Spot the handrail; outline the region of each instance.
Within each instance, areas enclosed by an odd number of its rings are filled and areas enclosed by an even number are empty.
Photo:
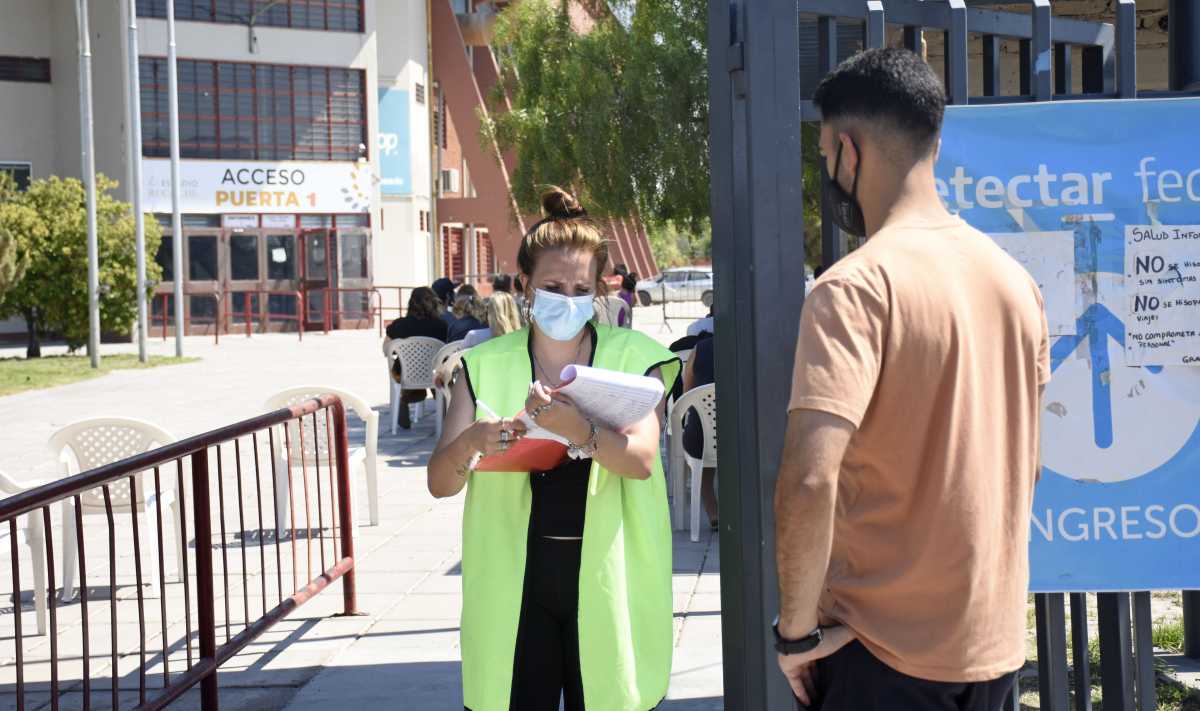
[[[268,297],[266,301],[265,317],[262,321],[264,332],[269,329],[272,317],[280,321],[295,321],[297,325],[298,340],[303,341],[305,316],[303,296],[301,290],[243,289],[227,290],[223,293],[227,297],[233,294],[241,294],[263,296]],[[227,333],[233,333],[230,327],[232,318],[241,315],[244,322],[246,336],[251,338],[253,331],[252,319],[258,314],[250,308],[251,299],[243,296],[243,310],[235,312],[232,308],[232,298],[223,299],[226,305],[221,314],[224,327]],[[289,296],[296,299],[296,310],[295,314],[279,313],[272,313],[269,306],[270,302],[269,296]]]
[[[90,707],[92,674],[87,659],[92,620],[88,613],[89,590],[85,546],[97,547],[97,536],[84,536],[81,495],[97,488],[103,489],[108,525],[108,580],[111,615],[113,707],[117,709],[121,655],[139,660],[139,709],[161,709],[199,684],[202,709],[213,711],[218,707],[217,669],[265,631],[339,578],[343,579],[343,615],[357,612],[347,430],[344,404],[335,395],[325,394],[300,404],[266,413],[37,487],[0,500],[0,529],[10,532],[12,580],[16,603],[14,613],[17,710],[24,709],[25,667],[50,662],[50,698],[77,691],[77,681],[82,683],[83,707]],[[73,512],[78,552],[84,664],[82,680],[60,680],[54,553],[50,506],[62,502],[65,523]],[[18,557],[18,518],[28,516],[26,541],[35,556],[44,555],[49,579],[49,657],[38,660],[23,652],[21,562]],[[162,608],[162,684],[155,695],[148,694],[147,626],[142,587],[154,584],[153,575],[143,576],[140,551],[156,548],[139,544],[139,513],[152,520],[157,513],[157,550],[159,597]],[[118,651],[117,552],[114,507],[131,526],[140,642],[137,650]],[[163,519],[164,499],[175,513],[183,610],[187,652],[186,671],[170,675],[172,642],[168,639],[167,598],[180,591],[168,586],[165,565]],[[244,616],[234,623],[231,614],[230,579],[241,573]],[[275,503],[274,571],[269,563],[264,500]],[[247,507],[257,504],[258,556],[247,552]],[[261,617],[251,617],[249,579],[256,573],[262,590]],[[274,498],[264,494],[261,445],[269,444],[269,487],[274,486]],[[284,594],[284,544],[291,543],[291,595]],[[153,471],[153,496],[140,503],[139,477]],[[194,574],[198,654],[194,659],[190,585]],[[238,524],[227,531],[226,488],[238,513]],[[169,498],[170,475],[160,477],[160,469],[175,463],[179,486]],[[216,586],[224,583],[224,617],[218,622]],[[110,495],[110,489],[129,482],[129,500]],[[194,535],[194,567],[188,565],[188,528]],[[311,520],[310,484],[315,484],[316,520]],[[274,572],[276,590],[268,594],[267,574]],[[225,628],[225,643],[217,646],[217,626]],[[298,580],[305,558],[299,547],[307,553],[308,572]],[[243,468],[252,462],[251,481],[244,481]],[[232,442],[232,464],[221,449]],[[292,511],[291,524],[282,521],[284,509]],[[35,601],[40,592],[35,558]],[[239,538],[242,568],[239,572],[236,556]],[[219,521],[220,543],[214,542],[214,529]],[[219,549],[220,565],[214,565],[214,548]],[[294,475],[303,479],[303,485],[291,485]],[[319,546],[319,561],[315,560],[313,545]],[[322,496],[322,485],[328,488],[327,501]],[[232,635],[233,624],[244,626]],[[268,609],[270,597],[279,602]],[[236,499],[232,497],[236,470]]]

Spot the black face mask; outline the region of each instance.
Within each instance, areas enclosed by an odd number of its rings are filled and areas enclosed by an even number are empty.
[[[840,160],[842,153],[842,146],[839,141],[834,176],[830,177],[824,160],[821,161],[822,190],[824,198],[832,208],[834,221],[842,231],[857,237],[866,237],[866,230],[864,214],[856,198],[858,174],[854,177],[851,194],[847,194],[836,180],[837,173],[840,169]]]

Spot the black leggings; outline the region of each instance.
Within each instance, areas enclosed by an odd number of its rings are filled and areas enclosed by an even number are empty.
[[[566,711],[584,711],[583,689],[580,668],[577,620],[579,571],[582,542],[555,540],[532,536],[529,541],[523,601],[518,631],[510,707],[511,711],[559,711],[560,696],[564,698]]]

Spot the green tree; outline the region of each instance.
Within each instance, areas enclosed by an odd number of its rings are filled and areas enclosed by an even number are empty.
[[[18,314],[25,319],[30,336],[27,357],[40,357],[40,338],[49,331],[62,336],[72,351],[87,342],[89,325],[87,283],[87,219],[84,187],[78,179],[53,177],[33,181],[26,192],[8,198],[7,203],[20,205],[35,212],[45,227],[44,233],[33,236],[28,245],[29,263],[23,278],[0,298],[0,318]],[[101,175],[97,175],[97,228],[99,267],[101,329],[106,332],[124,332],[136,318],[137,302],[134,222],[129,204],[116,200],[111,194],[117,183]],[[145,245],[147,254],[155,254],[161,239],[161,229],[151,215],[145,217]],[[161,277],[161,268],[151,260],[147,265],[147,285],[154,285]]]
[[[593,212],[603,216],[639,215],[648,226],[656,257],[663,266],[711,255],[709,213],[710,184],[706,0],[609,0],[613,14],[601,18],[586,34],[573,30],[566,0],[524,0],[509,6],[498,17],[494,41],[501,64],[502,80],[491,95],[492,114],[483,124],[483,139],[495,139],[503,149],[515,151],[518,158],[513,176],[513,195],[523,212],[537,213],[541,188],[548,183],[570,186]],[[804,235],[809,265],[820,263],[820,182],[817,158],[817,124],[804,125],[803,144],[805,210]],[[505,108],[506,91],[512,110]]]
[[[29,255],[28,245],[34,240],[42,238],[45,228],[36,212],[11,200],[17,195],[15,184],[7,173],[0,173],[0,297],[21,279],[28,265]]]

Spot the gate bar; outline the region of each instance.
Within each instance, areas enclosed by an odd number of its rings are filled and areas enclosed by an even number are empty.
[[[1200,591],[1194,590],[1183,591],[1184,655],[1192,659],[1200,659]]]
[[[1075,697],[1074,711],[1092,711],[1090,654],[1087,612],[1087,598],[1085,593],[1071,593],[1070,598],[1070,608],[1072,635],[1072,654]]]
[[[945,43],[945,59],[946,81],[950,103],[955,104],[967,104],[969,99],[968,54],[968,14],[964,0],[948,0],[948,31],[944,33]]]
[[[1066,661],[1066,623],[1063,593],[1044,593],[1035,595],[1035,605],[1040,707],[1044,711],[1068,711],[1069,694]]]
[[[1136,695],[1138,711],[1155,711],[1157,707],[1156,698],[1156,674],[1154,666],[1154,651],[1152,637],[1151,594],[1147,592],[1132,593],[1134,622]]]
[[[1101,593],[1097,595],[1102,689],[1105,711],[1130,711],[1134,709],[1133,661],[1131,655],[1131,640],[1130,593]]]

